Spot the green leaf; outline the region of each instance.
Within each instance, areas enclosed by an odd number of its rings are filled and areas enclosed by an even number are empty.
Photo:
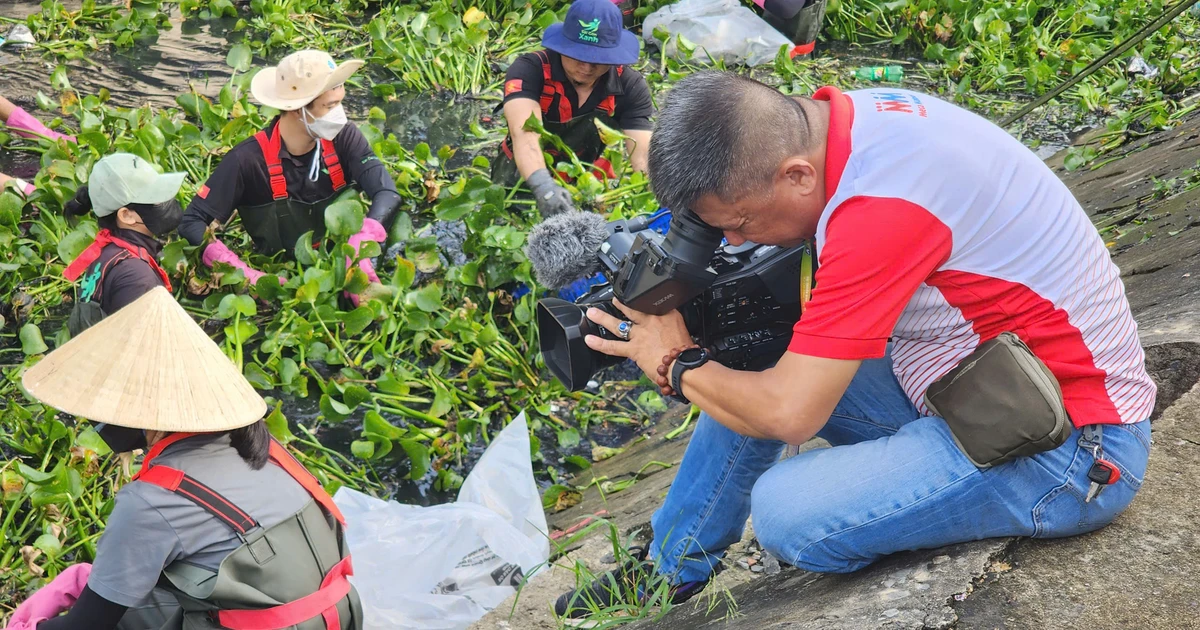
[[[579,433],[575,428],[566,428],[557,432],[558,442],[560,448],[565,449],[569,449],[578,445],[581,440]]]
[[[314,279],[310,279],[299,288],[296,293],[296,298],[302,302],[311,304],[315,303],[316,299],[320,294],[320,287],[318,281]]]
[[[297,262],[305,266],[310,266],[316,264],[316,256],[312,246],[314,232],[310,231],[305,233],[298,238],[294,247],[294,253]]]
[[[279,281],[279,277],[274,274],[267,274],[259,278],[255,286],[255,293],[259,298],[268,302],[272,302],[276,301],[282,291],[282,286]]]
[[[343,398],[345,405],[351,409],[356,408],[363,403],[371,400],[371,394],[364,386],[356,384],[352,384],[345,387],[343,393]]]
[[[237,296],[234,294],[228,294],[223,297],[218,305],[215,316],[217,319],[226,320],[233,318],[236,313],[236,300]]]
[[[348,417],[352,410],[339,401],[331,397],[327,394],[323,394],[320,399],[319,406],[322,413],[328,419],[332,421],[341,421]]]
[[[413,152],[415,158],[422,162],[428,161],[431,156],[431,150],[428,144],[424,142],[421,142],[414,147]]]
[[[356,295],[360,294],[367,288],[370,283],[370,279],[361,268],[356,265],[348,270],[346,276],[346,282],[344,283],[343,290]]]
[[[358,307],[345,315],[342,319],[346,335],[349,336],[356,336],[362,332],[374,319],[374,310],[365,304]]]
[[[425,312],[431,313],[441,309],[443,305],[442,300],[442,289],[440,285],[436,284],[429,284],[416,292],[416,306]]]
[[[52,534],[48,533],[40,535],[34,542],[33,546],[45,553],[49,559],[55,559],[62,551],[62,545],[58,538]]]
[[[411,462],[408,479],[413,480],[417,480],[423,478],[429,469],[430,465],[430,455],[429,448],[421,442],[411,439],[403,439],[398,442],[405,452]]]
[[[375,443],[367,440],[354,440],[350,446],[351,452],[354,456],[364,460],[370,460],[374,458],[375,452]]]
[[[580,470],[586,470],[591,468],[592,463],[580,455],[571,455],[564,458],[564,462]]]
[[[56,249],[59,257],[64,263],[68,264],[73,261],[94,241],[95,235],[82,225],[68,234],[58,242]]]
[[[44,111],[55,111],[57,107],[56,103],[51,99],[39,90],[38,89],[35,99],[38,108]]]
[[[397,257],[396,259],[397,267],[392,279],[393,286],[404,289],[411,287],[416,275],[416,269],[414,264],[405,258]]]
[[[605,460],[623,452],[624,448],[619,448],[607,447],[599,445],[594,445],[592,451],[592,459],[597,462]]]
[[[286,444],[296,439],[295,435],[291,432],[286,418],[281,410],[282,402],[279,402],[265,420],[265,422],[272,436],[282,444]]]
[[[445,388],[437,387],[434,400],[428,412],[432,416],[441,418],[452,409],[453,404],[451,395]]]
[[[34,355],[46,352],[48,348],[43,339],[40,329],[33,323],[27,323],[20,328],[19,336],[22,346],[22,351],[27,355]]]
[[[557,511],[568,508],[579,503],[582,499],[582,494],[576,490],[561,484],[555,484],[547,488],[542,497],[543,506],[545,510]]]
[[[251,383],[256,389],[263,390],[269,390],[275,387],[273,380],[258,364],[252,363],[247,363],[243,368],[243,373],[247,381]]]
[[[16,229],[20,220],[24,203],[21,197],[9,190],[0,191],[0,226],[7,226]]]
[[[648,390],[641,393],[638,397],[638,405],[649,413],[660,413],[667,411],[667,406],[659,392],[652,390]]]
[[[226,63],[237,72],[245,72],[249,70],[252,62],[252,55],[250,47],[244,43],[240,43],[233,46],[227,55]]]
[[[75,442],[77,445],[92,451],[101,456],[111,453],[111,449],[93,428],[87,428],[76,435]]]
[[[401,438],[407,433],[406,430],[395,426],[385,420],[378,412],[371,410],[366,413],[364,418],[363,431],[364,435],[371,435],[390,440],[396,440]]]
[[[72,89],[68,77],[67,66],[59,64],[51,74],[51,84],[57,91],[66,91]]]
[[[328,232],[335,235],[348,236],[354,235],[362,229],[364,214],[363,204],[354,199],[342,199],[333,203],[325,209],[325,224]]]

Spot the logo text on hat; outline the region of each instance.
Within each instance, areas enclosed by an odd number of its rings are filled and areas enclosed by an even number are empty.
[[[595,18],[589,22],[579,21],[579,23],[582,28],[579,36],[579,40],[594,43],[599,43],[597,32],[600,22],[600,18]]]

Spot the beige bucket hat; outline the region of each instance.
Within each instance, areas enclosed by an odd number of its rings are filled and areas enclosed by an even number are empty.
[[[171,432],[220,432],[247,426],[265,417],[267,405],[235,366],[164,288],[157,287],[61,346],[23,373],[22,384],[31,395],[50,407],[97,422],[137,429]]]
[[[354,59],[338,65],[328,53],[316,50],[303,50],[291,54],[281,60],[278,66],[264,68],[255,75],[251,83],[251,93],[262,104],[284,111],[294,111],[306,105],[325,92],[342,84],[353,74],[364,65],[365,61]]]

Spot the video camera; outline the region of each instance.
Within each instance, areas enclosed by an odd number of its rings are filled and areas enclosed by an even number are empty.
[[[597,285],[573,303],[557,298],[541,299],[536,309],[542,356],[553,374],[572,391],[582,389],[595,372],[624,360],[593,351],[583,341],[588,334],[610,339],[618,337],[585,318],[586,308],[597,307],[623,319],[611,301],[615,297],[634,310],[659,316],[679,308],[692,338],[712,352],[716,361],[738,370],[760,370],[772,366],[785,352],[800,314],[800,281],[802,261],[808,245],[789,248],[748,243],[737,246],[722,245],[722,232],[704,223],[691,212],[675,212],[665,237],[650,229],[648,216],[606,223],[607,237],[593,250],[608,283]]]

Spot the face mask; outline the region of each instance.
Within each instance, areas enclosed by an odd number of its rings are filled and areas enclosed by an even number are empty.
[[[164,237],[177,228],[181,221],[184,211],[182,207],[176,199],[171,200],[136,211],[141,219],[144,226],[157,237]]]
[[[348,122],[343,106],[339,105],[322,117],[316,118],[306,108],[302,109],[302,121],[311,137],[323,139],[332,141]]]
[[[114,453],[123,453],[146,448],[147,442],[145,434],[143,430],[123,427],[103,423],[95,426],[98,434]]]

